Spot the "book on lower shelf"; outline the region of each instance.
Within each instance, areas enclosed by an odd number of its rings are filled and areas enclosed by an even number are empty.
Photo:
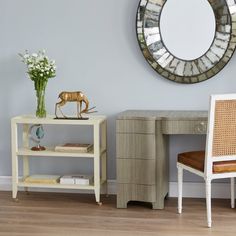
[[[93,144],[89,144],[73,143],[65,143],[67,144],[58,145],[55,147],[55,151],[64,152],[73,152],[84,153],[91,152],[93,149]]]
[[[29,175],[31,176],[27,176],[24,180],[25,183],[29,183],[46,184],[55,184],[59,183],[60,177],[62,176],[56,175]]]
[[[93,177],[88,175],[65,175],[60,178],[60,184],[68,184],[85,185],[91,185],[93,182]]]

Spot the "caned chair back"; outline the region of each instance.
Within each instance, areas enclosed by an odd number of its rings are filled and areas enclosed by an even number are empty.
[[[212,162],[219,161],[223,161],[236,160],[236,94],[226,94],[222,95],[212,95],[210,101],[210,106],[208,120],[208,125],[207,140],[206,149],[205,168],[205,172],[212,172]]]
[[[212,155],[215,156],[223,156],[236,155],[236,100],[219,100],[215,102],[215,117],[214,121],[213,140]]]

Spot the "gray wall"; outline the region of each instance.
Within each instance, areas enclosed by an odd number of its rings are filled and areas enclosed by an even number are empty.
[[[50,80],[48,84],[46,101],[48,113],[53,113],[58,93],[63,90],[83,90],[90,99],[92,105],[96,105],[99,112],[108,116],[109,178],[115,178],[115,118],[118,112],[128,109],[183,109],[190,110],[207,109],[209,95],[215,93],[235,92],[236,85],[235,74],[236,56],[232,59],[223,71],[208,81],[192,85],[177,84],[162,78],[148,66],[141,53],[136,39],[135,22],[136,10],[139,0],[52,0],[0,0],[0,25],[1,33],[0,40],[1,44],[0,51],[0,122],[1,126],[0,133],[0,175],[11,175],[10,146],[10,118],[19,114],[34,113],[35,109],[35,95],[32,82],[27,78],[25,65],[21,63],[17,53],[27,49],[34,51],[43,48],[47,49],[47,54],[55,59],[58,67],[56,78]],[[79,162],[73,159],[68,160],[64,159],[50,159],[46,162],[42,159],[34,159],[31,164],[33,170],[42,173],[69,173],[81,171],[87,172],[91,170],[88,163],[83,161]],[[204,148],[205,136],[173,136],[170,140],[170,175],[172,181],[176,180],[176,154],[181,151]],[[72,129],[47,127],[43,144],[51,144],[61,142],[65,140],[77,140],[78,134],[83,135],[85,141],[91,138],[91,130],[80,129],[76,131]],[[69,104],[66,112],[71,113],[75,111],[75,106]],[[197,180],[189,174],[188,181]]]

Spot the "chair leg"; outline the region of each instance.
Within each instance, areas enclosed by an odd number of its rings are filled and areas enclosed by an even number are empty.
[[[205,180],[206,184],[206,201],[207,215],[207,219],[208,227],[210,228],[212,224],[211,213],[211,179],[207,179]]]
[[[235,208],[235,180],[233,176],[231,179],[231,208]]]
[[[182,194],[183,178],[183,168],[179,166],[177,166],[178,170],[178,213],[181,214],[182,212]]]

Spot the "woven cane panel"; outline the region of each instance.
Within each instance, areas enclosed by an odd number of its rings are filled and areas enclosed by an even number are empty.
[[[212,149],[213,156],[234,155],[236,155],[236,100],[224,100],[222,101],[216,101],[215,110],[215,117],[213,135],[213,151]]]

